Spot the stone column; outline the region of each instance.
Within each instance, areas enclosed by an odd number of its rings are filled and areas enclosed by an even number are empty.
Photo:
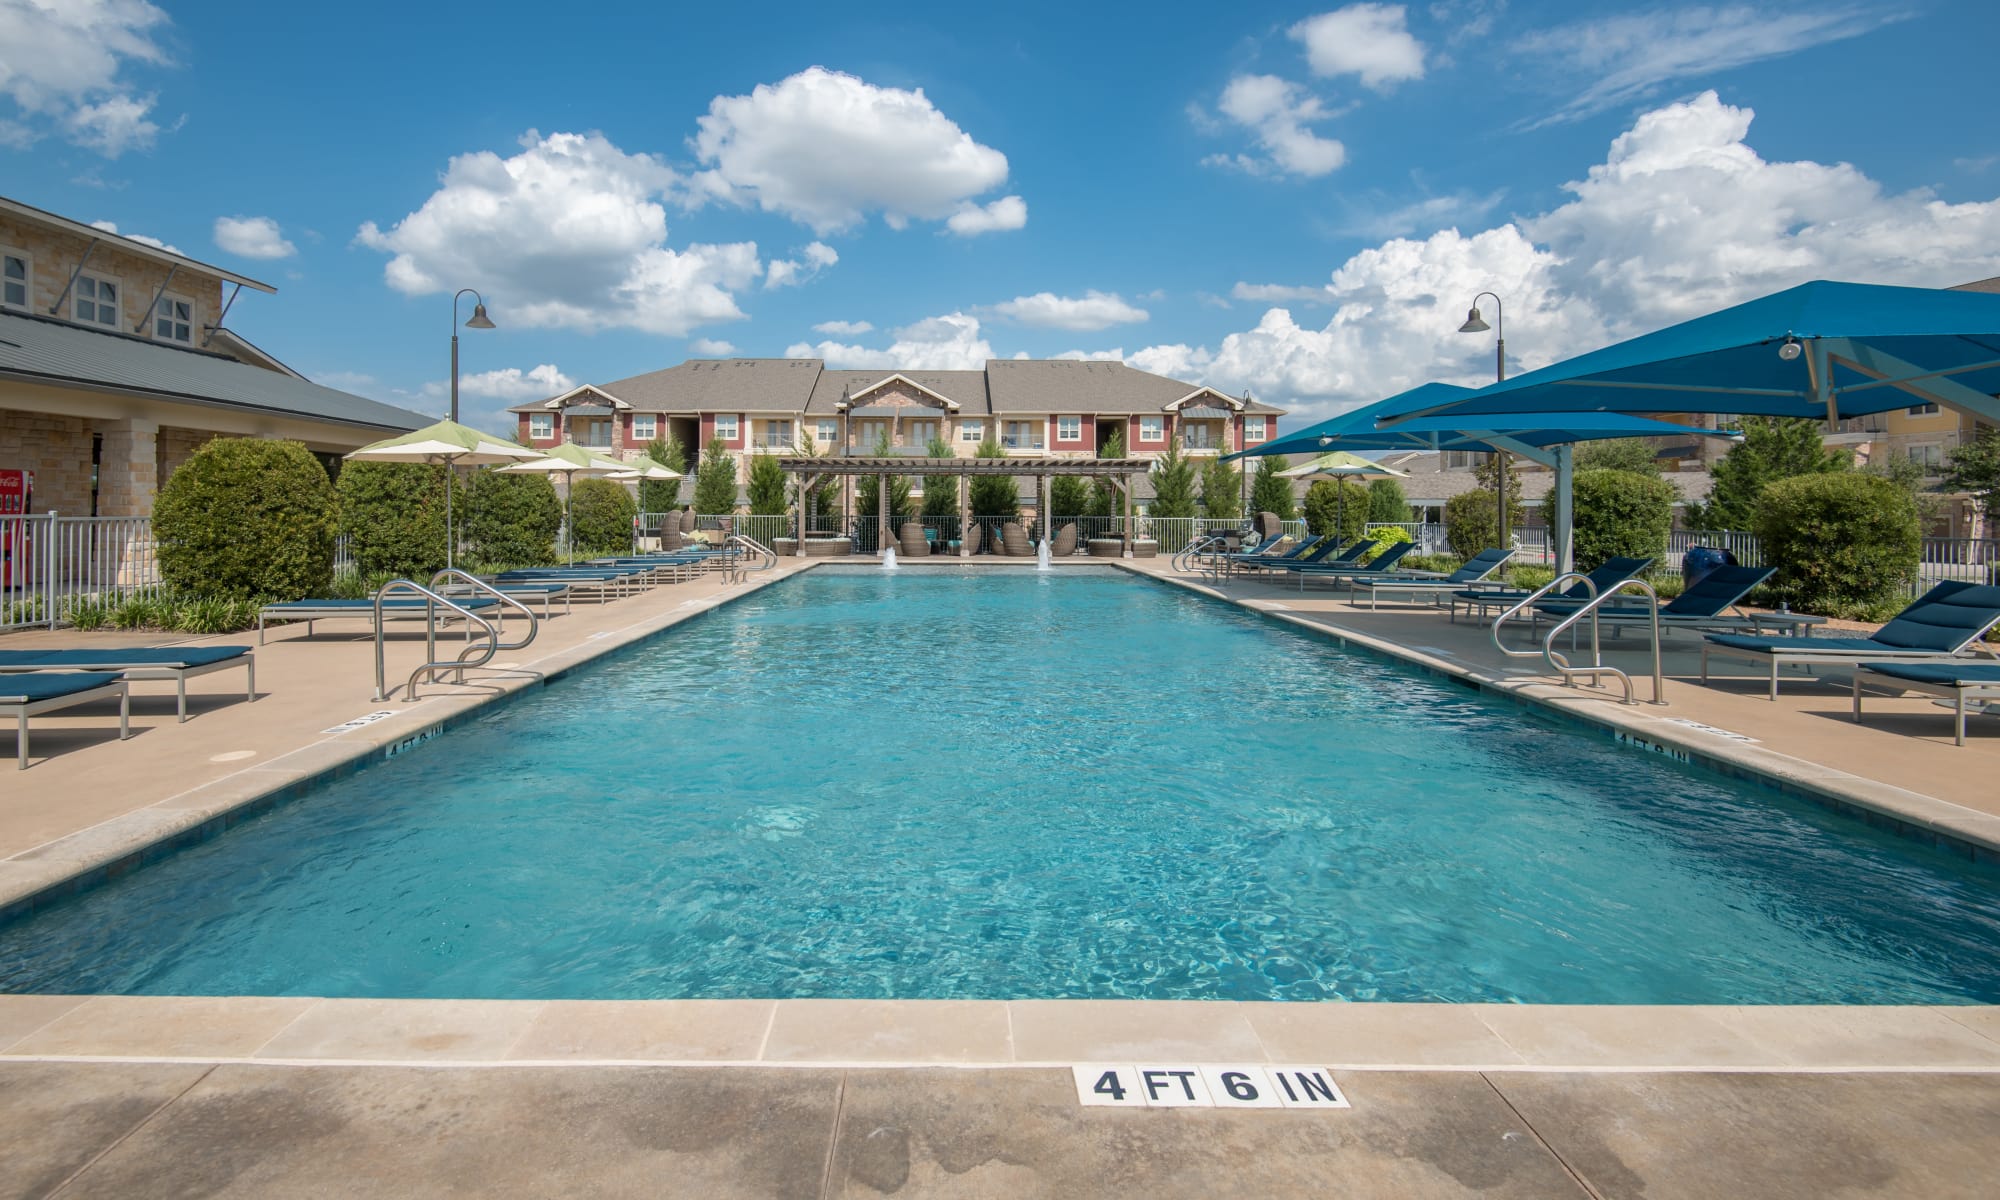
[[[139,418],[95,423],[94,430],[102,439],[99,462],[97,514],[101,516],[149,516],[157,489],[157,440],[159,429],[157,422]]]

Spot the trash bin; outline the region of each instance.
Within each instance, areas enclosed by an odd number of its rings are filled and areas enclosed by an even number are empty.
[[[1688,547],[1683,556],[1683,587],[1692,587],[1700,582],[1707,574],[1724,565],[1738,565],[1733,555],[1729,550],[1702,545]]]

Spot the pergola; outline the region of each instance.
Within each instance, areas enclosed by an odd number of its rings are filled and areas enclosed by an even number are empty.
[[[877,476],[881,481],[880,496],[887,500],[890,477],[916,475],[957,477],[960,527],[970,524],[968,480],[976,476],[1033,476],[1036,481],[1036,510],[1046,526],[1046,483],[1050,476],[1077,476],[1112,480],[1124,498],[1123,540],[1127,551],[1131,550],[1133,508],[1130,475],[1149,472],[1151,460],[1138,458],[1011,457],[1007,458],[844,457],[781,456],[778,466],[797,484],[797,495],[804,497],[830,477]],[[804,505],[794,505],[795,555],[806,554]],[[877,504],[878,544],[888,546],[890,538],[888,504]]]

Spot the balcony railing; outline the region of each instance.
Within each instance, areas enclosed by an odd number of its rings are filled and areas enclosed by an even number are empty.
[[[1045,446],[1044,441],[1038,438],[1011,436],[1002,436],[1001,443],[1003,448],[1011,450],[1043,450]]]

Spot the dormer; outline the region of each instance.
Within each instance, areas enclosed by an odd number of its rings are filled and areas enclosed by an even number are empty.
[[[597,408],[613,412],[630,411],[634,406],[593,385],[583,384],[545,402],[542,407],[553,410],[563,410],[575,408]]]
[[[1204,386],[1163,406],[1162,411],[1180,413],[1186,416],[1226,417],[1242,411],[1248,400],[1232,397],[1211,387]]]
[[[908,407],[939,408],[947,413],[956,414],[961,407],[957,402],[899,373],[894,373],[861,389],[851,391],[844,396],[843,401],[847,411],[857,414],[868,407]],[[870,406],[866,400],[869,396],[898,389],[905,389],[917,399],[915,405],[890,403]],[[892,401],[896,398],[892,396],[887,398]]]

